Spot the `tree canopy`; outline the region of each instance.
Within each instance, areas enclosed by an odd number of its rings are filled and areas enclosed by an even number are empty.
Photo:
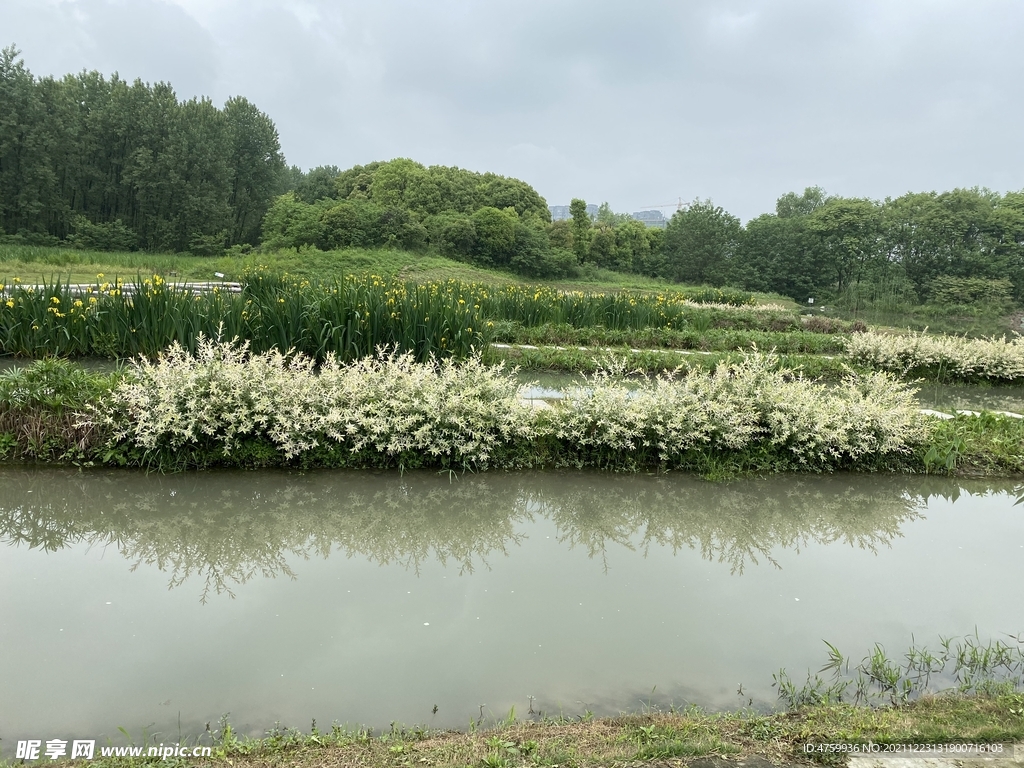
[[[4,233],[32,242],[81,241],[93,247],[131,247],[176,251],[259,241],[262,220],[273,198],[280,192],[285,168],[276,129],[271,119],[243,97],[232,98],[220,109],[207,99],[178,100],[169,83],[127,82],[115,74],[108,79],[97,72],[84,72],[59,79],[33,77],[12,46],[0,51],[0,226]]]

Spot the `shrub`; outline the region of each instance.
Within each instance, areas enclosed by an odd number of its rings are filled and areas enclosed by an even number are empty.
[[[25,368],[16,368],[0,374],[0,435],[8,435],[8,444],[3,452],[7,457],[27,459],[80,459],[102,442],[101,432],[94,425],[81,423],[81,414],[111,389],[111,377],[88,374],[78,366],[64,359],[48,358]]]
[[[145,461],[162,467],[231,462],[239,447],[252,440],[269,442],[285,461],[329,444],[347,454],[374,453],[386,464],[456,466],[462,468],[486,467],[496,444],[532,434],[529,409],[518,401],[516,379],[500,369],[485,368],[477,357],[463,364],[434,360],[418,365],[410,354],[383,354],[344,366],[330,355],[317,375],[311,358],[275,351],[251,355],[247,344],[221,343],[202,338],[194,355],[176,343],[155,362],[138,359],[110,395],[109,402],[93,405],[89,422],[110,431],[111,447],[123,442],[144,452]]]
[[[1005,338],[973,339],[954,336],[942,336],[919,333],[900,335],[867,332],[852,335],[847,342],[847,352],[853,360],[877,369],[896,372],[902,375],[927,375],[939,378],[1017,382],[1024,380],[1024,337],[1018,335],[1009,340]]]
[[[686,464],[692,452],[741,452],[761,447],[769,449],[784,464],[818,469],[850,465],[861,459],[906,455],[929,435],[922,422],[913,391],[890,376],[878,373],[861,378],[852,375],[838,386],[828,387],[799,378],[778,368],[775,356],[753,353],[734,365],[721,364],[710,376],[688,376],[680,381],[668,374],[638,388],[621,383],[607,373],[599,373],[583,386],[569,390],[564,407],[552,411],[551,430],[561,442],[610,457],[622,451],[648,455],[648,463]]]
[[[246,344],[219,343],[203,338],[194,356],[177,344],[153,363],[139,359],[103,402],[94,403],[86,423],[110,434],[109,449],[161,467],[249,463],[255,455],[264,463],[314,463],[327,461],[335,465],[480,468],[523,464],[701,467],[708,456],[756,456],[778,468],[832,469],[909,455],[929,434],[910,389],[883,373],[849,378],[839,386],[826,388],[779,370],[775,357],[752,353],[733,365],[722,364],[710,375],[668,376],[627,388],[614,371],[601,371],[581,387],[571,388],[561,406],[537,412],[519,400],[516,376],[500,368],[486,368],[477,356],[461,364],[448,360],[416,363],[410,355],[387,353],[345,365],[330,356],[317,374],[309,357],[271,352],[251,355]]]

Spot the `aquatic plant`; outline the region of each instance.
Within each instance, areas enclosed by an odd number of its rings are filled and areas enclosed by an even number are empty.
[[[680,294],[592,293],[516,285],[496,287],[453,280],[412,283],[371,275],[317,283],[256,268],[243,276],[240,292],[170,283],[158,275],[126,281],[98,276],[94,284],[76,287],[58,280],[41,286],[0,285],[0,352],[27,356],[52,355],[88,355],[127,358],[142,354],[152,357],[176,342],[194,353],[200,336],[245,339],[255,352],[295,350],[322,361],[330,354],[343,361],[373,354],[381,345],[411,353],[421,362],[433,357],[467,358],[488,341],[491,324],[500,320],[530,326],[548,323],[617,330],[731,328],[770,331],[799,330],[798,315],[782,307],[695,303]]]
[[[877,644],[851,670],[851,660],[826,640],[828,661],[817,675],[809,672],[802,686],[794,683],[784,668],[773,676],[779,697],[791,708],[832,704],[848,701],[858,704],[902,704],[934,693],[951,691],[961,695],[976,694],[995,696],[1012,694],[1024,688],[1024,637],[1009,635],[1010,642],[999,639],[984,641],[977,634],[963,637],[939,638],[940,650],[934,651],[912,644],[901,659],[889,657],[883,646]],[[830,673],[824,678],[820,677],[822,672]]]

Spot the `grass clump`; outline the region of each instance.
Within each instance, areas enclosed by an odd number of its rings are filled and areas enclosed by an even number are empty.
[[[99,376],[90,374],[71,362],[57,358],[48,358],[26,368],[14,369],[0,373],[0,460],[42,460],[79,461],[103,443],[104,435],[98,425],[81,423],[83,411],[109,394],[116,376]]]
[[[756,349],[772,349],[778,353],[823,354],[843,354],[846,348],[845,336],[828,334],[805,331],[768,331],[710,328],[702,331],[691,327],[679,329],[645,327],[636,329],[614,330],[599,326],[579,327],[547,324],[531,327],[508,321],[497,321],[490,337],[492,342],[538,345],[609,346],[647,349],[667,349],[723,352]]]

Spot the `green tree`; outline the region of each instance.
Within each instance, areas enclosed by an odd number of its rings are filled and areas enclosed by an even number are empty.
[[[0,51],[0,225],[4,232],[11,234],[22,232],[44,232],[47,208],[53,206],[56,181],[48,154],[45,127],[47,115],[33,76],[25,67],[16,47],[10,46]]]
[[[808,298],[822,295],[822,291],[831,289],[831,280],[827,273],[824,253],[818,236],[809,229],[806,215],[783,217],[773,214],[764,214],[747,223],[738,252],[736,268],[737,281],[749,290],[768,291],[791,297],[802,304]]]
[[[815,186],[806,188],[801,196],[793,192],[786,193],[776,200],[776,215],[780,218],[790,218],[808,216],[825,204],[830,199],[822,188]]]
[[[592,224],[590,216],[587,212],[585,200],[574,198],[570,204],[572,243],[572,248],[577,258],[579,264],[584,264],[587,260],[589,249],[590,230]]]
[[[230,148],[231,190],[228,203],[232,211],[232,223],[229,240],[233,243],[258,243],[262,221],[273,199],[285,166],[276,128],[268,116],[243,97],[229,99],[224,108]],[[331,178],[331,190],[335,189]]]
[[[471,218],[476,235],[473,255],[475,261],[484,265],[507,266],[513,254],[518,218],[513,208],[502,210],[487,206],[479,209],[472,214]]]
[[[812,213],[808,220],[810,229],[818,235],[827,258],[826,262],[831,272],[831,281],[839,293],[864,279],[876,279],[884,274],[887,263],[883,246],[881,225],[882,221],[880,206],[872,200],[848,198],[832,198]]]
[[[697,284],[723,285],[731,279],[734,259],[742,231],[740,220],[712,202],[698,200],[683,210],[675,212],[666,229],[665,240],[665,254],[669,276],[676,281]]]

